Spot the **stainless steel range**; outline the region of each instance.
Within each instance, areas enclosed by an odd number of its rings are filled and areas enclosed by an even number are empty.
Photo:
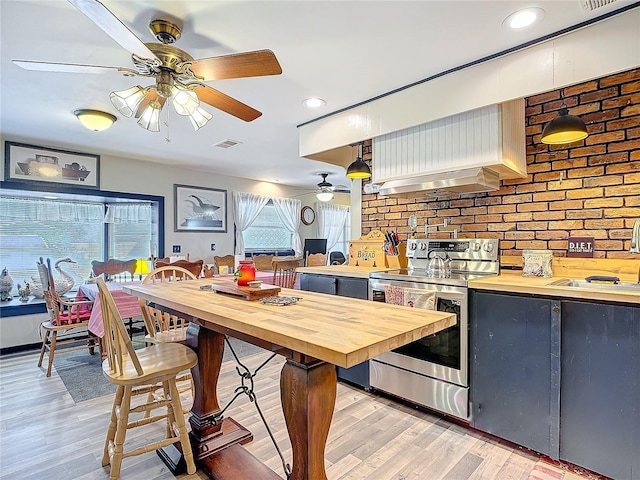
[[[468,296],[468,280],[484,276],[499,274],[498,239],[437,239],[417,238],[408,240],[407,249],[409,268],[369,274],[369,300],[378,301],[449,312],[457,314],[457,324],[449,328],[374,358],[370,363],[370,382],[372,387],[436,410],[467,420],[469,415]]]

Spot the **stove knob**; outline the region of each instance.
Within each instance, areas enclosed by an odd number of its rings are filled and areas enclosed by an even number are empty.
[[[408,243],[408,249],[411,250],[416,250],[416,242],[414,242],[412,241]]]
[[[472,246],[472,250],[475,252],[479,251],[481,248],[481,244],[479,243],[473,243]]]
[[[420,242],[418,246],[420,250],[426,250],[427,248],[427,244],[424,242]]]
[[[484,245],[484,250],[487,252],[492,252],[494,247],[495,246],[491,243],[488,243]]]

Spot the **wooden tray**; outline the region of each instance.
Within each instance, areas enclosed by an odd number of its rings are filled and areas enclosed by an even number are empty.
[[[211,289],[216,292],[237,296],[244,299],[252,301],[271,296],[276,296],[281,291],[280,287],[267,284],[262,284],[258,287],[240,286],[233,284],[225,285],[213,284]]]

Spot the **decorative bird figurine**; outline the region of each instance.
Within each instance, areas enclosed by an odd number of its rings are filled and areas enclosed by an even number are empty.
[[[59,265],[62,263],[77,263],[69,257],[58,260],[55,264],[55,269],[59,272],[60,276],[54,278],[55,291],[60,295],[63,295],[72,289],[75,284],[75,281],[71,275],[63,270]],[[38,298],[44,298],[44,293],[42,283],[40,279],[32,276],[31,290],[31,294]]]
[[[0,275],[0,301],[10,300],[13,298],[11,292],[13,285],[13,280],[9,273],[7,268],[4,268]]]
[[[205,203],[198,197],[194,195],[188,195],[191,197],[195,198],[198,203],[197,205],[190,201],[188,202],[193,204],[193,210],[195,214],[204,217],[213,217],[216,211],[220,209],[220,207],[209,203]]]

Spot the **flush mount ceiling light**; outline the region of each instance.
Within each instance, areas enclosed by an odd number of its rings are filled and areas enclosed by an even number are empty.
[[[515,30],[523,29],[532,25],[543,18],[545,13],[543,9],[536,7],[530,7],[515,12],[510,15],[503,21],[503,25]]]
[[[368,165],[363,161],[362,156],[362,143],[359,146],[359,154],[356,158],[354,162],[348,167],[346,175],[348,178],[355,179],[362,179],[371,177],[371,171]]]
[[[303,101],[303,105],[309,108],[317,108],[322,106],[326,104],[326,103],[327,102],[320,98],[312,97],[314,98],[308,98],[304,100]]]
[[[94,131],[103,131],[108,129],[116,121],[116,117],[110,113],[88,109],[81,109],[74,112],[75,115],[87,129]]]

